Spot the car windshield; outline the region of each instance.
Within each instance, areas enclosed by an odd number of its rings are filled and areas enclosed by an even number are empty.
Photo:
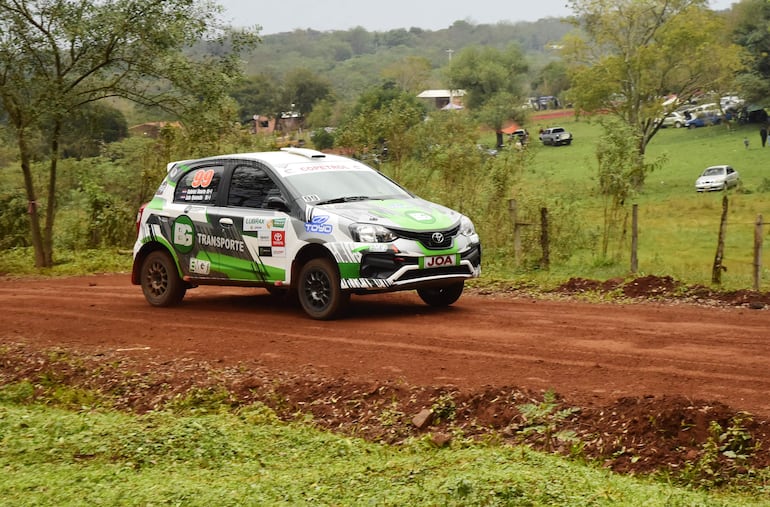
[[[726,170],[722,167],[710,167],[712,168],[708,168],[704,171],[703,176],[712,176],[723,175],[725,171]]]
[[[285,180],[296,196],[306,203],[315,204],[324,204],[365,200],[377,200],[413,197],[410,193],[376,171],[368,169],[364,170],[340,168],[287,174]]]

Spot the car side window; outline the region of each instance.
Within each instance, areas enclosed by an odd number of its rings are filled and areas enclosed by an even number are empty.
[[[728,167],[727,169],[727,173],[728,175],[733,173],[734,171],[735,170],[731,167]]]
[[[179,203],[213,204],[216,200],[222,175],[224,171],[224,166],[209,166],[201,167],[199,166],[183,175],[177,184],[174,196],[174,202]]]
[[[250,165],[240,165],[235,168],[232,175],[228,196],[227,205],[232,206],[258,208],[265,208],[268,197],[277,196],[281,195],[278,187],[262,168]]]

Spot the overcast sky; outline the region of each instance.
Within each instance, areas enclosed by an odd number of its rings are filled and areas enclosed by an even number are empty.
[[[384,31],[400,28],[408,29],[414,27],[430,30],[449,28],[456,20],[464,20],[476,24],[493,24],[499,22],[535,21],[542,18],[566,16],[572,14],[565,0],[387,0],[377,2],[358,0],[217,0],[226,9],[225,18],[235,26],[262,26],[261,35],[266,35],[308,28],[320,31],[345,30],[360,26],[369,31]],[[728,9],[735,0],[710,0],[710,7],[716,10]]]

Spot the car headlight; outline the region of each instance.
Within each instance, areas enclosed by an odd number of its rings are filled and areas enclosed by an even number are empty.
[[[470,237],[476,234],[475,227],[470,219],[466,217],[462,217],[460,225],[460,229],[459,231],[462,235]]]
[[[398,238],[393,232],[383,226],[371,224],[354,223],[350,225],[350,231],[353,241],[367,243],[384,243],[393,241]]]

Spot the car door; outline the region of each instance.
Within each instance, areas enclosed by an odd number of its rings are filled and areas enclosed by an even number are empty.
[[[166,204],[163,209],[163,217],[159,214],[152,220],[157,220],[164,235],[173,249],[183,275],[198,279],[218,278],[215,270],[218,263],[219,250],[213,247],[210,238],[215,237],[216,232],[208,217],[208,209],[218,201],[224,174],[224,164],[212,161],[184,167],[174,179],[175,183],[173,202]]]
[[[736,186],[738,182],[738,174],[732,167],[728,166],[726,169],[726,185],[729,187]]]
[[[291,219],[285,206],[285,193],[273,178],[267,168],[255,161],[230,161],[228,167],[227,191],[222,195],[217,207],[209,209],[209,219],[216,230],[218,246],[217,272],[227,280],[273,284],[287,280],[287,271],[291,262],[287,255],[287,241],[294,237],[290,224]]]

